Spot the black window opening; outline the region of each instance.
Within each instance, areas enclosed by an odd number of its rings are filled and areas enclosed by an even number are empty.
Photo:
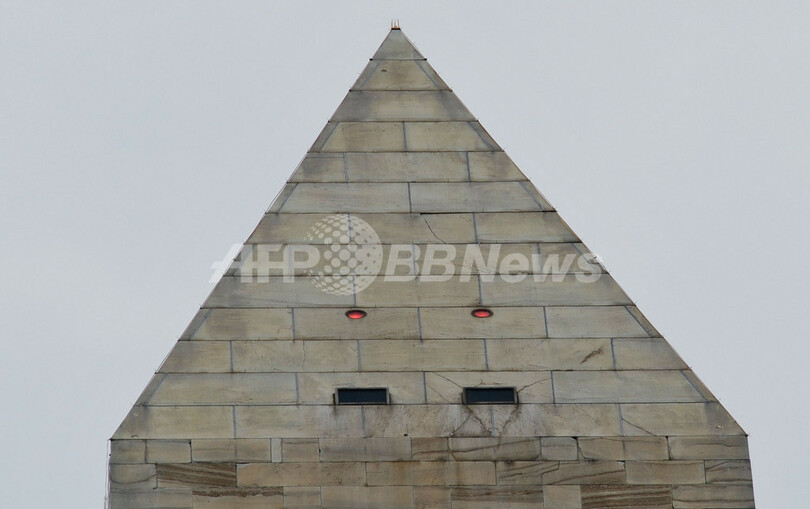
[[[464,404],[517,404],[517,394],[514,387],[478,387],[474,388],[465,388],[463,394],[463,400]]]
[[[337,388],[335,396],[336,405],[386,405],[390,402],[388,388]]]

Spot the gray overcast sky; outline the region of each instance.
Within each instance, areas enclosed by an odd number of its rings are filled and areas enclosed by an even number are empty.
[[[440,2],[214,2],[208,1],[52,2],[0,1],[0,248],[4,269],[0,278],[0,398],[0,489],[4,507],[101,508],[105,490],[106,442],[212,287],[210,265],[246,238],[386,34],[392,16],[485,127],[548,198],[589,247],[601,255],[611,273],[750,435],[755,493],[760,508],[806,506],[808,435],[807,332],[799,323],[807,314],[810,190],[810,4],[806,2]]]

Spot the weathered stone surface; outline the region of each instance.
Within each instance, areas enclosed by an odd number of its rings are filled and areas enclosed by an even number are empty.
[[[341,340],[339,341],[240,341],[233,342],[233,368],[235,372],[305,372],[320,371],[327,369],[338,371],[356,371],[358,367],[357,342]]]
[[[203,488],[216,487],[235,487],[237,479],[236,474],[236,464],[232,463],[210,462],[196,462],[183,464],[157,464],[157,482],[159,488],[184,487],[199,487]]]
[[[321,509],[321,487],[292,487],[288,486],[283,488],[283,494],[284,508],[288,509],[292,508],[297,509]]]
[[[462,395],[464,387],[514,387],[517,392],[519,403],[549,403],[553,402],[552,393],[551,375],[547,372],[508,372],[486,371],[471,371],[469,372],[441,372],[425,373],[425,382],[427,390],[427,402],[432,403],[462,403]]]
[[[477,122],[404,122],[405,140],[406,151],[486,151],[499,150],[498,146]]]
[[[543,404],[522,404],[517,406],[505,405],[493,405],[495,433],[504,436],[612,436],[619,435],[619,420],[618,405],[594,404],[567,404],[563,405]]]
[[[705,436],[714,434],[739,435],[745,434],[723,407],[716,403],[671,403],[669,404],[622,404],[623,429],[625,435],[642,435],[675,436],[690,435]]]
[[[295,310],[295,334],[297,340],[322,339],[419,339],[419,321],[416,308],[377,308],[369,311],[367,315],[361,320],[352,320],[345,316],[345,309],[339,308],[300,308]]]
[[[489,368],[493,370],[564,370],[568,369],[587,370],[603,370],[612,369],[612,360],[609,339],[592,339],[522,339],[486,340]]]
[[[543,497],[544,507],[564,509],[579,509],[582,507],[581,500],[580,486],[571,486],[549,485],[543,487]]]
[[[338,461],[406,461],[411,459],[411,439],[406,437],[398,437],[394,438],[320,438],[320,459],[327,462]]]
[[[231,371],[231,363],[230,346],[228,342],[213,341],[209,342],[185,341],[178,341],[159,369],[159,373],[226,373]]]
[[[387,372],[369,372],[367,373],[302,373],[298,374],[299,386],[299,403],[304,404],[315,404],[332,405],[336,388],[343,387],[388,387],[391,404],[416,404],[425,403],[425,397],[424,374],[420,372],[402,372],[393,377]]]
[[[192,495],[189,490],[175,491],[168,491],[164,490],[160,491],[153,490],[142,492],[121,492],[111,487],[110,496],[110,505],[111,509],[137,509],[150,508],[173,509],[192,509]]]
[[[337,306],[348,307],[353,305],[355,299],[350,295],[331,295],[322,291],[311,282],[311,278],[298,276],[292,281],[284,281],[284,277],[271,277],[261,280],[252,278],[248,282],[237,276],[233,277],[225,276],[219,282],[205,303],[204,307],[262,308],[281,307],[308,307]]]
[[[143,440],[111,440],[110,459],[110,464],[132,464],[145,463],[146,451],[146,442]]]
[[[334,123],[330,122],[316,140],[310,150],[314,152],[372,152],[401,151],[405,150],[405,140],[403,122],[346,122]]]
[[[556,403],[597,403],[624,402],[631,403],[654,402],[702,402],[703,398],[693,387],[680,371],[560,371],[554,373],[554,395]]]
[[[115,484],[119,489],[148,489],[156,487],[156,469],[155,465],[147,464],[115,464],[110,466],[109,471],[109,476],[110,482]]]
[[[478,239],[483,242],[577,242],[580,240],[575,235],[560,218],[556,212],[538,212],[504,213],[480,212],[475,215]]]
[[[424,339],[450,339],[457,338],[461,339],[484,338],[545,338],[545,322],[543,308],[539,307],[511,308],[491,308],[494,314],[486,319],[478,319],[472,316],[470,307],[458,308],[446,308],[425,308],[420,310],[421,333]]]
[[[558,278],[547,278],[543,281],[535,281],[531,276],[519,281],[512,281],[496,278],[490,282],[482,282],[481,289],[482,305],[503,306],[541,305],[548,306],[578,305],[601,306],[622,305],[632,303],[627,296],[608,274],[598,274],[594,276],[562,275]],[[553,323],[557,328],[559,316],[555,314],[555,322],[549,321],[550,332]],[[588,280],[579,280],[587,276]]]
[[[452,91],[431,90],[409,91],[350,91],[339,106],[331,120],[332,121],[470,121],[475,119]]]
[[[541,273],[546,274],[598,274],[606,272],[602,266],[595,259],[593,254],[581,243],[543,243],[539,244],[539,249],[541,257]]]
[[[378,508],[395,509],[409,509],[413,507],[413,492],[411,486],[386,486],[382,487],[368,486],[324,486],[321,491],[322,503],[324,508],[358,509],[374,509]]]
[[[238,373],[236,374],[207,374],[169,375],[160,386],[150,402],[151,405],[165,405],[232,404],[296,404],[296,388],[295,375],[291,373],[265,373],[257,374]]]
[[[388,406],[369,406],[364,409],[366,437],[402,437],[406,436],[417,437],[474,436],[491,436],[491,422],[489,408],[485,405],[470,407],[458,405],[392,405]]]
[[[148,440],[146,443],[146,463],[189,463],[192,461],[191,456],[191,440]]]
[[[579,462],[537,461],[530,462],[522,461],[497,462],[497,480],[499,485],[567,484],[575,485],[588,484],[625,483],[625,473],[624,466],[621,462],[601,461]]]
[[[361,214],[357,216],[366,221],[375,231],[383,244],[440,243],[476,243],[476,238],[472,214],[436,214],[416,213],[414,214]]]
[[[705,475],[703,462],[695,461],[626,461],[627,483],[632,484],[697,484],[705,482]]]
[[[571,437],[545,437],[541,439],[541,455],[543,460],[561,460],[566,461],[573,460],[577,460],[578,455],[577,448],[577,441]]]
[[[486,368],[483,340],[447,340],[423,342],[408,340],[393,340],[377,341],[368,340],[360,342],[361,371],[409,371],[415,366],[419,366],[425,370],[482,370]]]
[[[450,459],[449,450],[449,438],[412,438],[412,459],[416,461],[446,461]]]
[[[290,182],[346,182],[346,177],[343,154],[327,154],[311,153],[306,155],[294,172],[289,181]]]
[[[297,185],[281,209],[282,213],[331,213],[350,212],[354,213],[373,212],[409,212],[408,188],[406,184],[400,183],[331,183],[327,184],[313,183],[302,183]]]
[[[316,438],[309,438],[305,439],[282,439],[282,461],[295,463],[300,462],[312,462],[319,461],[320,452],[319,447],[319,440]]]
[[[227,406],[179,407],[134,407],[114,435],[112,439],[140,438],[181,439],[233,437],[233,416],[232,407]]]
[[[613,340],[613,348],[616,365],[616,369],[623,370],[641,369],[645,370],[668,369],[687,369],[688,367],[663,338],[618,338]]]
[[[752,485],[688,485],[686,486],[676,486],[672,488],[673,498],[673,508],[678,509],[701,509],[709,507],[720,509],[724,508],[745,509],[755,507]]]
[[[197,462],[254,462],[271,461],[271,441],[267,439],[193,439],[191,443],[193,460]]]
[[[469,157],[470,180],[475,181],[520,181],[527,180],[525,176],[516,166],[505,152],[470,152]]]
[[[472,306],[478,304],[480,299],[477,276],[473,276],[469,281],[463,281],[456,277],[450,279],[440,276],[421,275],[419,278],[408,281],[393,280],[385,277],[378,277],[362,292],[356,295],[356,305],[362,307],[379,307],[450,306]]]
[[[543,506],[543,496],[545,488],[524,486],[472,486],[468,487],[455,487],[451,489],[452,509],[487,509],[492,507],[511,509],[536,509]],[[565,507],[565,506],[545,504],[545,507]]]
[[[447,486],[470,485],[490,485],[495,484],[495,465],[491,462],[461,461],[457,462],[372,462],[366,464],[368,482],[369,486],[392,485],[432,485]]]
[[[515,437],[511,438],[499,437],[483,437],[479,438],[449,438],[449,452],[452,459],[458,461],[485,461],[508,460],[537,460],[540,456],[540,440],[536,438]]]
[[[458,183],[414,183],[410,184],[412,208],[414,212],[495,212],[534,211],[541,210],[541,208],[519,182],[502,182],[474,183],[462,182]]]
[[[350,436],[358,437],[363,435],[361,407],[307,406],[244,406],[235,408],[235,417],[236,435],[240,438],[298,438]]]
[[[385,153],[350,153],[346,154],[347,175],[350,182],[467,182],[469,178],[465,152],[425,152],[395,153],[387,152]]]
[[[647,334],[625,307],[620,306],[588,307],[572,307],[546,307],[546,313],[549,337],[553,338],[604,337],[646,337]]]
[[[669,460],[666,437],[582,437],[577,440],[583,458],[587,460],[596,460],[600,459],[613,460]]]
[[[282,509],[284,505],[280,488],[216,488],[218,489],[196,490],[193,494],[194,508],[219,509]]]
[[[451,493],[450,488],[434,486],[413,486],[414,506],[415,509],[429,509],[441,507],[450,507],[451,501]]]
[[[598,485],[585,485],[581,487],[581,497],[582,509],[628,508],[633,507],[655,509],[672,509],[671,486],[635,485]]]
[[[367,481],[363,463],[353,462],[327,463],[284,463],[260,463],[240,464],[237,468],[237,480],[238,486],[316,486],[345,485],[363,485]]]
[[[673,459],[747,459],[749,455],[746,436],[740,435],[727,436],[723,435],[713,435],[711,436],[674,436],[668,438],[670,452]]]
[[[206,340],[289,339],[293,339],[292,326],[292,313],[290,309],[276,308],[268,309],[215,309],[207,310],[207,316],[202,324],[190,338],[196,340]]]
[[[373,60],[363,71],[351,89],[354,90],[448,90],[449,88],[426,61],[418,60]]]
[[[421,60],[425,58],[421,54],[406,37],[402,31],[398,30],[391,30],[372,58],[372,60],[407,59],[415,59]]]
[[[705,460],[706,479],[706,483],[752,483],[752,476],[750,462],[746,460]]]

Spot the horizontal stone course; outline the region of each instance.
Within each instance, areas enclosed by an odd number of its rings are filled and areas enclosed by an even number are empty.
[[[495,484],[495,465],[491,462],[465,461],[453,462],[371,462],[366,464],[367,478],[369,486],[390,485],[431,485],[448,486],[471,485],[488,485]]]
[[[573,484],[571,485],[625,483],[625,475],[624,464],[620,462],[604,461],[576,462],[542,461],[529,462],[521,461],[497,462],[497,477],[499,485]]]
[[[755,507],[752,485],[684,485],[672,487],[673,501],[673,509],[702,509],[706,508],[721,509],[749,509]]]
[[[194,461],[205,462],[242,462],[271,461],[272,456],[270,439],[195,439],[191,441],[192,457]]]
[[[257,463],[241,464],[237,466],[236,474],[238,486],[319,486],[342,485],[362,485],[366,483],[366,475],[363,463],[355,462],[325,463],[288,463]]]
[[[626,461],[627,483],[632,484],[695,484],[704,483],[706,480],[703,462],[695,461]]]
[[[728,436],[719,434],[707,436],[673,436],[668,438],[669,448],[673,459],[747,459],[749,455],[746,435],[734,435]]]
[[[666,437],[579,437],[578,442],[580,453],[585,460],[609,459],[614,460],[669,460]]]
[[[660,402],[703,402],[703,398],[680,371],[554,371],[554,400],[559,403],[609,403],[616,402],[625,403]]]

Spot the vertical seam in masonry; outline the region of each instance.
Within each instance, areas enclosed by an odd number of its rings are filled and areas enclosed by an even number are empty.
[[[361,420],[363,437],[366,437],[366,433],[365,414],[365,405],[361,405]]]
[[[402,124],[403,134],[403,140],[404,152],[408,151],[407,135],[406,128],[406,124],[403,120]]]
[[[419,338],[421,343],[424,339],[423,338],[422,331],[421,312],[421,308],[418,307],[416,308],[417,312],[418,332]]]
[[[236,409],[236,405],[232,406],[232,415],[233,429],[233,433],[234,439],[237,438],[237,428]]]
[[[543,311],[543,316],[545,328],[546,338],[549,338],[549,333],[547,317],[547,307],[544,306],[542,309]]]
[[[613,370],[616,370],[617,368],[615,352],[614,345],[615,338],[610,338],[610,344],[612,359],[613,366]]]
[[[427,393],[426,378],[426,373],[427,372],[423,371],[423,377],[424,397],[424,401],[427,405],[428,401]]]
[[[624,422],[622,410],[622,404],[618,404],[618,408],[619,424],[620,434],[625,437],[623,422]]]
[[[412,199],[411,194],[411,183],[409,182],[408,181],[407,186],[409,205],[409,213],[413,213]]]
[[[488,371],[489,370],[488,353],[487,344],[487,340],[483,338],[483,345],[485,360],[485,367]]]
[[[475,243],[478,243],[479,241],[477,229],[477,225],[476,214],[475,212],[472,212],[472,220],[474,231]]]
[[[297,371],[294,375],[296,391],[296,404],[300,404],[300,396],[298,372]]]
[[[556,404],[555,384],[554,383],[554,370],[550,371],[551,382],[552,394],[552,403]]]
[[[295,308],[290,308],[291,314],[291,322],[292,336],[292,340],[295,341],[296,339],[296,335],[295,314]]]
[[[480,273],[476,276],[478,284],[479,300],[479,305],[484,305],[483,302],[482,283]]]
[[[230,368],[231,373],[235,372],[234,371],[234,366],[233,345],[233,341],[228,341],[229,347]]]
[[[344,178],[346,183],[350,182],[349,181],[348,168],[347,154],[345,151],[343,154],[343,164]]]
[[[466,165],[468,180],[468,182],[472,182],[471,177],[470,160],[469,151],[467,151],[466,153],[465,151],[466,159]]]
[[[360,340],[356,340],[356,345],[358,361],[358,371],[362,371],[361,355]]]

